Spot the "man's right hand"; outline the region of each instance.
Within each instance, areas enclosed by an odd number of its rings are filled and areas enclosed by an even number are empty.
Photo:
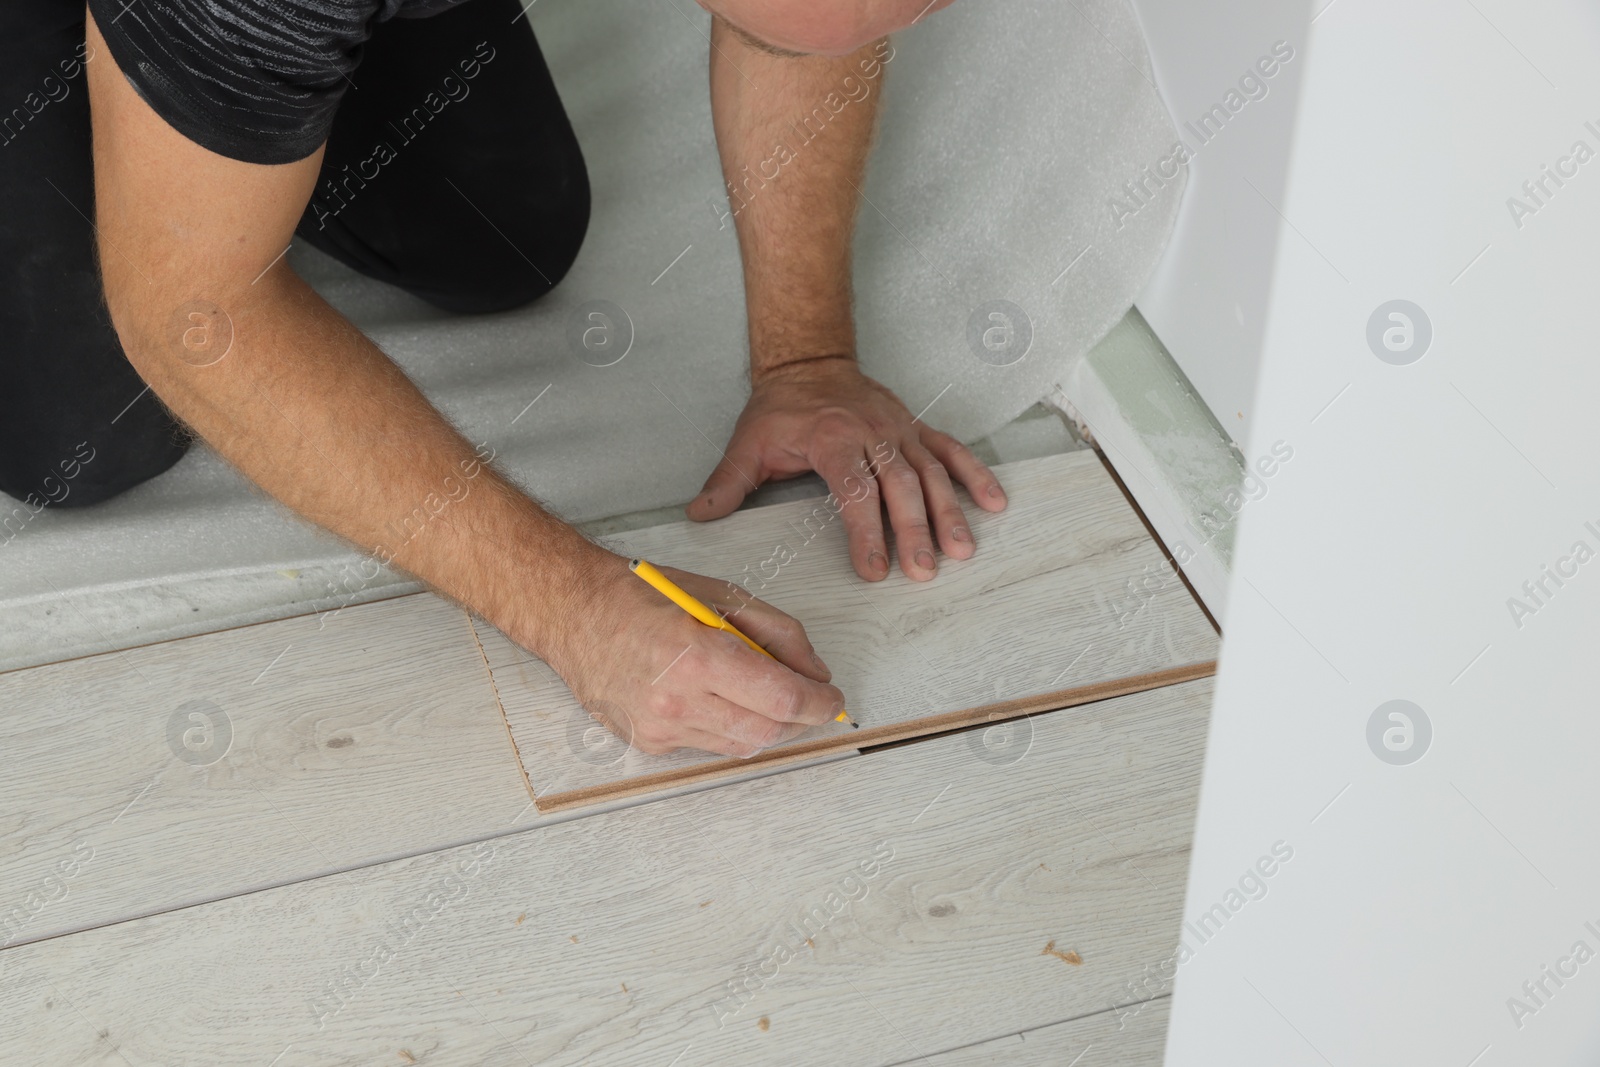
[[[684,747],[745,758],[834,719],[844,707],[844,698],[796,620],[729,583],[665,567],[661,570],[683,589],[724,616],[776,658],[762,656],[732,634],[698,622],[629,571],[626,560],[605,552],[585,571],[582,601],[568,612],[568,625],[548,641],[544,655],[594,717],[641,751],[657,754]]]

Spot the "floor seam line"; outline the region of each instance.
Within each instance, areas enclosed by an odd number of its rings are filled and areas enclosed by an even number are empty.
[[[493,669],[489,662],[485,648],[476,628],[475,622],[471,613],[463,609],[468,627],[484,665],[500,718],[513,754],[514,761],[530,797],[536,804],[537,798],[535,794],[503,704],[494,675]]]

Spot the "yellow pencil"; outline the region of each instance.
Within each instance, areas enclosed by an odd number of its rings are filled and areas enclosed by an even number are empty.
[[[771,653],[747,636],[725,618],[692,596],[674,583],[650,563],[641,559],[633,559],[630,563],[630,570],[702,624],[731,633],[757,652],[774,659]],[[860,727],[842,710],[834,721],[849,722],[855,729]]]

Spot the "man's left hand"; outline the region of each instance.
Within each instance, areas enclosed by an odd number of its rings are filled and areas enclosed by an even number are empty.
[[[704,522],[731,514],[758,485],[816,470],[841,504],[853,567],[864,580],[879,581],[890,573],[882,511],[886,510],[905,575],[920,582],[933,578],[937,571],[933,540],[949,558],[968,559],[977,547],[951,480],[962,484],[979,507],[994,513],[1006,508],[1006,496],[994,474],[957,439],[923,425],[891,391],[861,373],[852,358],[837,355],[785,364],[761,374],[738,421],[723,458],[686,511],[691,519]]]

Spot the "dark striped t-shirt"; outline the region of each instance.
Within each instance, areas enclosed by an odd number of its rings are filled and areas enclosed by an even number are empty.
[[[141,97],[168,123],[192,141],[219,154],[250,163],[279,164],[306,158],[326,140],[338,105],[375,26],[392,17],[419,17],[435,14],[465,0],[88,0],[88,5],[116,61]]]

